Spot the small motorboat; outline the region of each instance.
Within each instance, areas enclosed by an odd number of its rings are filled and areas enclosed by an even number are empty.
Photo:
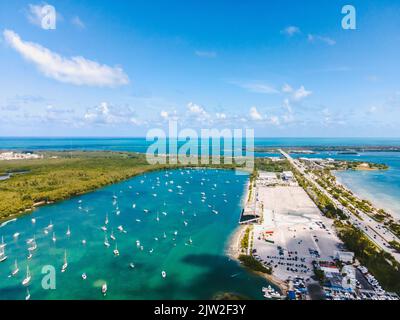
[[[167,275],[165,271],[163,270],[161,273],[162,277],[165,278],[166,278]]]
[[[85,280],[87,279],[87,277],[86,273],[83,273],[82,275],[82,279]]]
[[[131,262],[129,265],[131,269],[134,269],[135,267],[135,265]]]

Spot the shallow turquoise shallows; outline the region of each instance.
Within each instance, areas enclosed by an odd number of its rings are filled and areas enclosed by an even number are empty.
[[[32,214],[2,225],[0,235],[4,237],[7,260],[0,263],[0,299],[25,299],[28,290],[22,285],[28,263],[32,277],[29,290],[32,299],[209,299],[219,292],[234,292],[253,298],[262,298],[261,288],[266,285],[265,280],[247,272],[225,255],[226,242],[237,225],[240,214],[244,192],[248,179],[248,175],[236,175],[234,171],[224,170],[199,170],[193,169],[156,172],[150,173],[59,203],[40,208]],[[44,290],[41,283],[43,276],[40,271],[47,265],[55,266],[56,273],[56,290]],[[31,259],[27,261],[28,249],[27,240],[34,237],[38,246]],[[20,270],[16,276],[10,276],[16,259]],[[105,297],[101,294],[101,286],[107,282],[108,291]],[[61,272],[66,251],[68,267],[65,272]],[[50,223],[54,225],[46,234],[45,229]],[[110,245],[107,249],[104,243],[106,235]],[[117,246],[120,255],[116,257],[113,252]],[[110,238],[112,231],[115,236],[115,241]],[[81,277],[84,272],[87,276],[86,281]],[[54,231],[56,242],[52,241]],[[67,237],[68,226],[71,233]],[[20,233],[18,237],[14,237],[15,233]],[[105,226],[107,231],[101,229]]]

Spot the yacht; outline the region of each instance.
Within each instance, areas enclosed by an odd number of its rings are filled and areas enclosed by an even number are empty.
[[[111,232],[110,238],[114,241],[116,240],[116,238],[113,233],[113,229]]]
[[[107,227],[106,226],[102,226],[101,229],[101,230],[106,231],[107,231]]]
[[[135,265],[131,262],[129,265],[131,269],[134,269],[135,267]]]
[[[15,266],[13,271],[12,271],[11,275],[14,276],[17,274],[18,274],[19,270],[18,264],[16,259],[15,262],[14,266]]]
[[[14,233],[13,238],[17,240],[20,234],[21,233],[18,232]]]
[[[65,272],[68,266],[67,258],[67,254],[65,249],[64,258],[64,263],[62,267],[61,272]]]
[[[36,223],[36,219],[34,218],[31,219],[32,224],[35,224]]]
[[[28,264],[27,266],[26,273],[26,277],[23,279],[22,284],[23,285],[25,286],[29,284],[31,280],[31,276]]]

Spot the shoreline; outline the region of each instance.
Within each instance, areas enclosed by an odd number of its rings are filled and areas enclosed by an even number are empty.
[[[396,214],[391,208],[385,208],[385,206],[380,203],[380,201],[375,198],[371,195],[369,194],[365,196],[363,196],[358,192],[353,190],[358,188],[351,188],[347,183],[343,182],[343,179],[337,175],[336,176],[336,172],[344,172],[346,171],[333,170],[332,173],[336,180],[336,183],[342,187],[346,190],[350,192],[356,197],[361,200],[365,200],[370,201],[373,206],[376,210],[382,209],[386,211],[394,220],[400,220],[400,212]],[[381,201],[384,202],[386,201]]]

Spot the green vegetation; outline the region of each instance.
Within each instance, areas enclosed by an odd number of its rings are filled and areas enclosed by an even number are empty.
[[[247,251],[249,244],[249,240],[251,229],[250,227],[247,227],[241,240],[241,245],[242,251]]]
[[[400,253],[400,243],[397,241],[394,240],[389,242],[390,246],[398,252]]]
[[[60,152],[58,153],[46,153],[44,159],[34,160],[4,161],[0,162],[0,172],[12,173],[24,171],[24,174],[13,175],[9,180],[0,181],[0,220],[11,217],[32,209],[35,205],[58,201],[93,190],[100,187],[117,182],[150,170],[160,169],[164,166],[154,166],[147,164],[145,156],[131,153],[97,152]]]
[[[240,254],[239,259],[244,266],[254,271],[268,274],[272,274],[272,269],[270,268],[265,267],[262,263],[257,260],[252,256],[248,255],[241,255]]]
[[[366,266],[386,290],[400,293],[400,264],[389,254],[378,249],[361,231],[350,225],[337,221],[335,221],[335,225],[338,231],[339,238],[342,240],[348,249],[354,252],[361,264]]]
[[[270,159],[266,158],[256,158],[255,161],[255,169],[259,171],[277,172],[279,173],[285,171],[290,171],[291,169],[290,163],[285,159],[283,159],[279,161],[274,161]]]

